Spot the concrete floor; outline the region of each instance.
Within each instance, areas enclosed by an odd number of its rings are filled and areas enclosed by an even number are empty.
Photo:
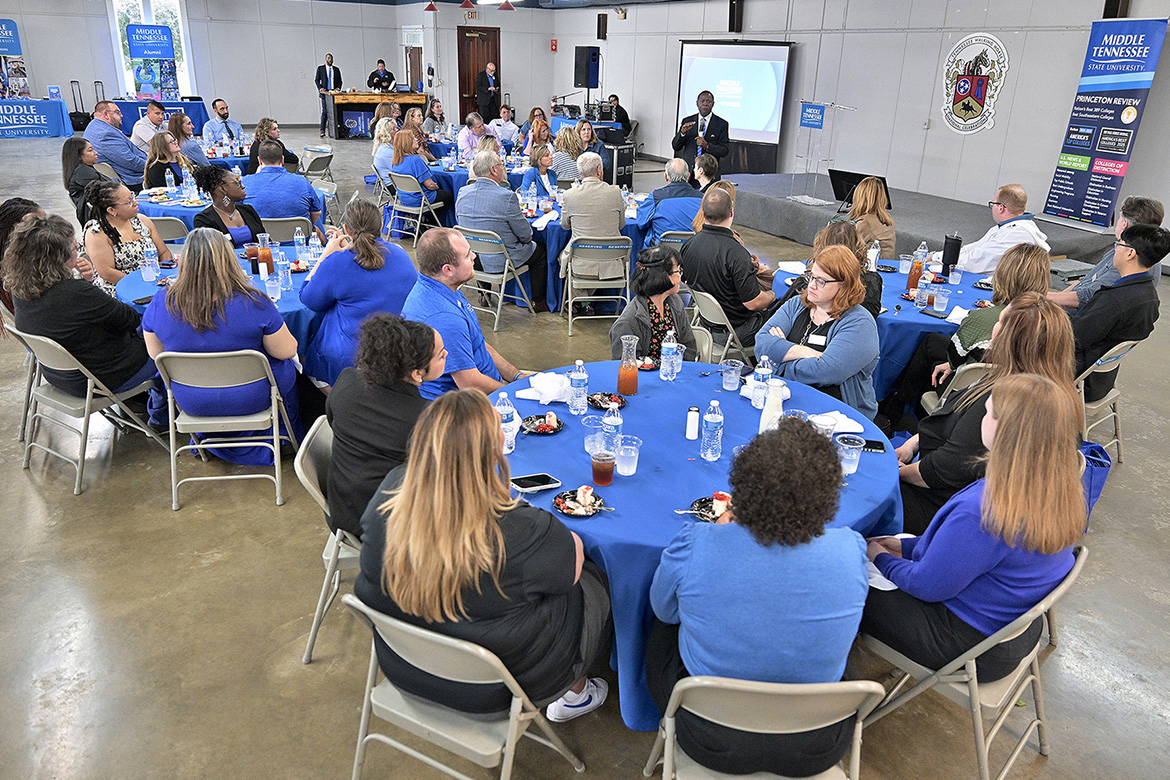
[[[287,504],[275,508],[269,483],[247,482],[188,487],[181,512],[171,512],[166,453],[140,436],[119,436],[100,420],[90,435],[84,495],[72,496],[72,468],[38,453],[24,472],[16,436],[23,386],[21,354],[9,340],[0,340],[0,561],[0,778],[342,778],[350,773],[370,636],[337,606],[327,615],[311,666],[300,663],[322,577],[323,519],[285,461]],[[1166,684],[1170,591],[1165,562],[1170,552],[1170,488],[1162,481],[1170,470],[1164,365],[1155,356],[1167,353],[1167,330],[1161,327],[1124,367],[1126,464],[1114,468],[1085,540],[1092,553],[1083,576],[1060,610],[1061,645],[1042,657],[1052,756],[1043,759],[1029,746],[1010,778],[1165,777],[1164,762],[1156,750],[1170,735],[1170,689]],[[866,731],[862,765],[866,780],[976,777],[969,718],[940,696],[930,693]],[[489,341],[520,366],[539,369],[608,356],[607,322],[584,322],[571,340],[557,314],[529,315],[510,307]],[[616,702],[558,729],[597,778],[637,778],[654,736],[625,729]],[[0,140],[0,197],[31,197],[52,212],[73,215],[59,175],[59,140]],[[367,142],[338,142],[333,170],[343,197],[360,188],[370,160]],[[365,777],[439,778],[433,770],[384,746],[370,748]],[[517,778],[570,778],[574,773],[559,757],[527,740],[517,754]],[[804,259],[806,248],[753,231],[743,231],[750,246],[765,259]],[[638,190],[659,186],[658,164],[639,165]],[[289,128],[284,136],[292,149],[318,138],[311,130]],[[881,679],[886,669],[856,652],[857,669]],[[472,777],[487,780],[496,774],[456,760]],[[76,443],[53,433],[54,442],[71,449]],[[206,472],[228,472],[228,465],[208,464]]]

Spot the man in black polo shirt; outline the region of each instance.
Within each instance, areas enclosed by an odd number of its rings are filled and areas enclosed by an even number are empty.
[[[1124,230],[1115,246],[1113,262],[1121,277],[1114,284],[1103,287],[1071,318],[1076,345],[1076,371],[1078,375],[1120,342],[1144,340],[1151,332],[1159,314],[1159,299],[1148,270],[1170,252],[1170,231],[1154,225],[1136,223]],[[1105,396],[1113,387],[1116,377],[1115,370],[1107,373],[1095,373],[1086,379],[1085,399],[1092,402]]]
[[[744,347],[753,346],[756,333],[769,316],[769,309],[775,302],[775,295],[771,290],[761,291],[749,252],[737,239],[731,229],[734,213],[730,195],[721,189],[711,189],[704,195],[701,207],[705,223],[702,230],[684,244],[681,251],[681,257],[684,281],[694,288],[712,295],[719,303]]]

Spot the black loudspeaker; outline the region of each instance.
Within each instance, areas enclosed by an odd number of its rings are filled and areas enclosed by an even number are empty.
[[[1129,0],[1105,0],[1102,17],[1106,19],[1115,18],[1127,18],[1129,13]]]
[[[597,40],[606,40],[607,36],[607,13],[599,13],[597,19]]]
[[[578,46],[575,51],[574,87],[594,89],[599,87],[599,67],[600,51],[599,47],[592,46],[588,47]]]
[[[728,31],[734,33],[742,33],[743,29],[743,18],[744,4],[746,0],[729,0],[729,22]]]

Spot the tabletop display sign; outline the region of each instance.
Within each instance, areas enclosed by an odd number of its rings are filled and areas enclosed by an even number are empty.
[[[1043,213],[1049,215],[1105,228],[1110,227],[1138,129],[1155,73],[1167,27],[1167,19],[1104,19],[1093,23],[1078,89]]]
[[[169,27],[161,25],[149,25],[131,24],[125,29],[134,78],[135,94],[140,99],[178,99],[173,33]]]
[[[824,106],[816,104],[802,103],[800,119],[799,123],[801,127],[816,129],[823,129],[824,121]]]
[[[48,95],[49,99],[62,99],[61,90],[59,85],[50,85],[47,87]]]

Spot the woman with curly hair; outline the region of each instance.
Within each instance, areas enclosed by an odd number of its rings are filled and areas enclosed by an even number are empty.
[[[286,165],[299,165],[299,157],[288,150],[280,139],[281,132],[278,123],[273,118],[265,117],[260,119],[256,127],[254,139],[250,147],[248,167],[246,171],[248,175],[256,173],[259,166],[258,156],[260,143],[266,140],[273,140],[281,145],[283,152],[283,160]]]
[[[389,314],[375,314],[362,323],[355,364],[341,372],[326,400],[326,412],[334,438],[327,485],[330,499],[330,522],[333,529],[339,528],[362,538],[361,517],[378,486],[389,472],[406,461],[410,437],[418,419],[429,403],[418,390],[422,382],[434,380],[444,373],[447,353],[441,335],[429,326]]]
[[[86,198],[90,206],[92,219],[82,228],[85,255],[94,267],[93,283],[111,296],[115,295],[116,285],[125,275],[138,269],[144,263],[146,241],[154,244],[160,263],[171,260],[171,252],[148,217],[140,215],[137,200],[131,191],[120,182],[103,179],[89,183],[86,189]]]
[[[244,203],[246,192],[240,177],[224,168],[211,165],[195,168],[194,177],[198,188],[211,196],[212,205],[195,216],[193,226],[212,228],[228,236],[237,250],[246,244],[256,242],[258,234],[267,232],[260,217],[252,206]]]
[[[837,514],[842,471],[833,444],[806,421],[784,417],[778,428],[758,435],[733,461],[730,473],[731,505],[715,523],[687,522],[663,553],[649,593],[656,618],[646,649],[646,676],[652,699],[663,712],[676,682],[690,675],[709,675],[772,683],[820,683],[841,681],[868,592],[864,539],[849,527],[826,527]],[[853,717],[807,733],[764,735],[730,729],[680,709],[676,722],[678,742],[691,758],[714,771],[733,774],[768,772],[788,777],[804,777],[821,773],[837,763],[848,749],[853,731]]]

